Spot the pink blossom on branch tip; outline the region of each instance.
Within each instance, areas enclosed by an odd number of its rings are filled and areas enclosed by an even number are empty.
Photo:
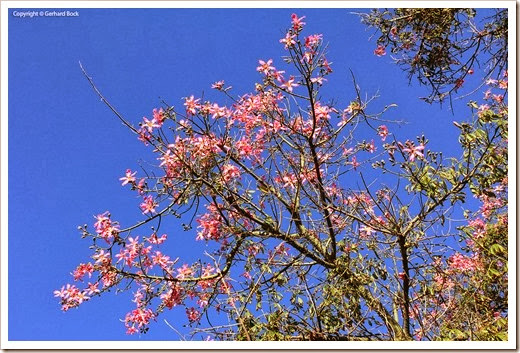
[[[238,167],[230,164],[226,164],[222,169],[222,176],[224,181],[227,182],[231,180],[240,178],[241,175],[240,170]]]
[[[143,201],[140,205],[141,211],[142,209],[143,214],[150,213],[155,213],[156,211],[157,203],[154,201],[152,196],[146,196]]]
[[[131,184],[135,183],[136,179],[135,176],[137,172],[133,172],[129,169],[127,169],[124,177],[123,177],[118,180],[122,181],[122,186],[126,186],[125,185],[130,183]]]
[[[386,55],[386,50],[385,46],[381,45],[378,45],[376,49],[374,51],[374,55],[378,56],[379,57]]]
[[[313,83],[317,83],[320,86],[322,86],[325,80],[326,81],[328,80],[320,76],[317,77],[311,78],[311,82]]]
[[[293,48],[296,43],[295,38],[297,37],[289,32],[288,32],[284,38],[280,39],[280,43],[284,44],[285,49]]]
[[[220,80],[222,81],[218,81],[212,84],[211,87],[212,89],[221,90],[223,89],[225,82],[224,80]]]
[[[387,136],[389,135],[389,132],[387,126],[384,125],[380,125],[378,128],[378,134],[381,138],[382,141],[385,141]]]
[[[297,14],[293,13],[291,16],[292,27],[294,30],[298,32],[302,30],[304,25],[307,23],[303,22],[303,19],[305,19],[305,16],[300,17],[299,18]]]
[[[197,114],[197,110],[201,108],[201,106],[199,103],[200,99],[195,99],[193,95],[189,96],[191,97],[185,98],[185,101],[184,106],[186,107],[186,111],[188,114],[189,115],[193,115]]]
[[[142,127],[148,131],[150,133],[152,133],[154,128],[160,128],[161,126],[155,120],[155,119],[148,120],[146,117],[143,117],[143,120]]]
[[[310,35],[305,38],[305,47],[310,48],[315,47],[320,44],[321,41],[323,36],[322,34],[313,34],[315,35]]]
[[[272,61],[274,60],[270,59],[266,61],[262,60],[259,60],[259,65],[256,69],[257,71],[262,73],[266,75],[268,75],[271,71],[275,70],[275,67],[271,65],[274,62]]]
[[[289,92],[293,92],[293,88],[297,87],[300,85],[297,83],[295,83],[295,79],[294,76],[290,76],[289,80],[286,81],[281,84],[281,87]]]
[[[200,312],[196,309],[192,307],[193,308],[187,308],[186,310],[186,314],[189,321],[192,322],[197,321],[200,317]]]
[[[161,107],[158,111],[158,109],[153,109],[152,113],[153,115],[153,120],[161,127],[164,122],[164,121],[166,118],[166,116],[163,109]]]
[[[408,156],[409,161],[413,162],[417,158],[423,158],[424,156],[423,152],[422,152],[425,148],[424,144],[421,143],[419,146],[414,146],[413,142],[407,141],[403,147],[401,143],[402,149],[402,151],[409,154],[409,158]]]

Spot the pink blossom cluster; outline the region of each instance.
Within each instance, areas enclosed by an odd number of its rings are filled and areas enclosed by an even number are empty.
[[[139,254],[142,247],[139,241],[139,237],[134,237],[136,238],[128,237],[126,246],[120,248],[120,252],[115,255],[118,264],[121,260],[128,266],[133,266],[135,261]]]
[[[156,209],[158,206],[153,197],[149,195],[150,196],[146,196],[143,198],[143,202],[139,205],[141,209],[143,214],[151,213],[156,213]]]
[[[155,318],[155,314],[154,314],[153,310],[144,308],[137,308],[126,314],[124,321],[125,326],[127,329],[126,334],[134,334],[140,332],[140,330],[144,330],[151,320]]]
[[[486,224],[481,218],[477,218],[468,222],[468,225],[474,229],[473,233],[473,237],[476,239],[480,239],[480,238],[484,237],[486,229]]]
[[[189,321],[192,322],[196,321],[200,318],[201,314],[200,313],[196,308],[190,307],[191,308],[186,308],[186,314]]]
[[[182,304],[183,300],[183,295],[184,291],[183,287],[179,285],[175,282],[170,282],[169,287],[169,288],[165,293],[161,294],[160,298],[162,301],[163,305],[164,305],[169,309],[171,309],[176,306]]]
[[[107,210],[105,213],[95,216],[96,220],[94,226],[97,233],[100,236],[109,244],[113,238],[119,233],[119,224],[116,222],[112,222],[110,218],[110,214]]]
[[[385,141],[387,136],[389,135],[389,131],[386,125],[380,125],[378,128],[378,134],[381,138],[382,141]]]
[[[75,281],[82,281],[84,276],[88,274],[89,278],[91,278],[94,271],[94,267],[91,262],[84,264],[83,263],[79,264],[72,274]]]
[[[197,234],[196,240],[211,240],[209,239],[217,240],[222,237],[222,224],[223,220],[217,206],[210,204],[206,206],[208,212],[201,216],[197,221],[199,224],[198,229],[201,229]]]
[[[480,196],[482,203],[480,210],[484,218],[488,219],[493,213],[495,211],[500,208],[504,206],[504,200],[500,198],[495,197],[491,197],[487,195],[484,194]]]
[[[140,124],[140,128],[138,132],[138,137],[143,143],[148,144],[152,136],[151,134],[154,132],[154,129],[158,129],[162,127],[163,124],[166,119],[166,115],[162,108],[158,110],[153,108],[153,118],[149,119],[143,116],[143,120]]]
[[[54,291],[54,296],[60,298],[63,312],[78,306],[91,298],[87,295],[87,291],[83,291],[78,288],[74,285],[66,284],[68,285],[64,286],[59,290]]]
[[[478,264],[475,257],[469,257],[457,252],[449,258],[449,265],[451,269],[459,271],[475,271],[475,268],[476,270]]]

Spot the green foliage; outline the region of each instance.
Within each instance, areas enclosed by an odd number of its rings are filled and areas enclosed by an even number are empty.
[[[397,62],[408,74],[410,80],[415,76],[421,84],[430,86],[431,94],[424,99],[428,102],[441,101],[462,86],[466,77],[479,67],[488,67],[487,75],[500,74],[507,66],[507,31],[508,25],[507,10],[496,10],[494,14],[477,22],[476,18],[481,9],[431,8],[401,8],[399,9],[376,9],[366,14],[361,14],[363,22],[367,25],[374,28],[379,35],[377,42],[380,46],[389,47]]]

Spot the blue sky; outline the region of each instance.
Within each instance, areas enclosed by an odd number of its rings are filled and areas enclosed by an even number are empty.
[[[374,57],[375,41],[368,41],[371,34],[348,9],[78,9],[80,17],[61,18],[45,17],[21,18],[9,15],[9,219],[9,319],[9,340],[175,340],[179,338],[162,320],[167,319],[172,325],[186,323],[183,310],[167,312],[153,325],[147,335],[126,336],[123,324],[118,321],[133,307],[128,294],[111,293],[90,301],[78,309],[63,313],[51,292],[71,280],[69,273],[81,262],[89,260],[88,241],[80,238],[77,225],[94,223],[93,215],[109,210],[122,224],[129,224],[142,217],[135,194],[119,185],[126,168],[137,169],[139,162],[154,162],[154,156],[128,131],[96,96],[81,72],[77,61],[82,63],[105,96],[129,120],[136,124],[144,116],[150,117],[152,109],[161,105],[161,99],[181,108],[183,97],[205,93],[208,98],[217,97],[209,88],[213,82],[223,79],[240,95],[250,92],[261,78],[255,69],[259,59],[273,59],[277,67],[282,69],[283,46],[279,42],[293,12],[306,16],[306,34],[321,33],[329,44],[329,58],[335,71],[322,93],[345,107],[354,96],[349,69],[353,71],[363,92],[382,96],[371,105],[373,110],[394,102],[399,107],[389,111],[385,118],[409,121],[404,127],[393,127],[392,131],[405,140],[426,132],[430,149],[448,151],[456,149],[456,130],[450,122],[467,118],[466,100],[456,101],[454,115],[444,106],[429,106],[416,97],[427,95],[427,90],[415,84],[409,86],[405,74],[391,62],[390,56]],[[174,251],[196,257],[200,252],[200,245],[193,246],[194,233],[179,232]]]

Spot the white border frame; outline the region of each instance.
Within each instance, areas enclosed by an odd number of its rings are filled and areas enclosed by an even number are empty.
[[[429,349],[468,349],[489,350],[516,349],[517,345],[516,258],[516,179],[516,150],[517,146],[516,135],[516,2],[511,1],[322,1],[149,1],[5,1],[0,3],[1,29],[1,72],[0,167],[1,207],[0,230],[2,235],[0,241],[1,293],[1,324],[0,339],[1,349],[123,349],[230,350],[265,349],[288,350],[323,350],[327,349],[344,350],[380,350],[393,349],[406,350]],[[271,342],[167,341],[8,341],[8,282],[8,171],[8,24],[9,8],[39,8],[43,9],[56,8],[72,9],[77,8],[334,8],[425,7],[435,8],[448,7],[466,7],[470,6],[476,8],[507,8],[509,19],[509,106],[509,131],[510,135],[509,146],[510,165],[509,174],[509,198],[514,199],[509,205],[509,232],[509,247],[510,251],[509,268],[509,342],[387,342],[324,342]]]

